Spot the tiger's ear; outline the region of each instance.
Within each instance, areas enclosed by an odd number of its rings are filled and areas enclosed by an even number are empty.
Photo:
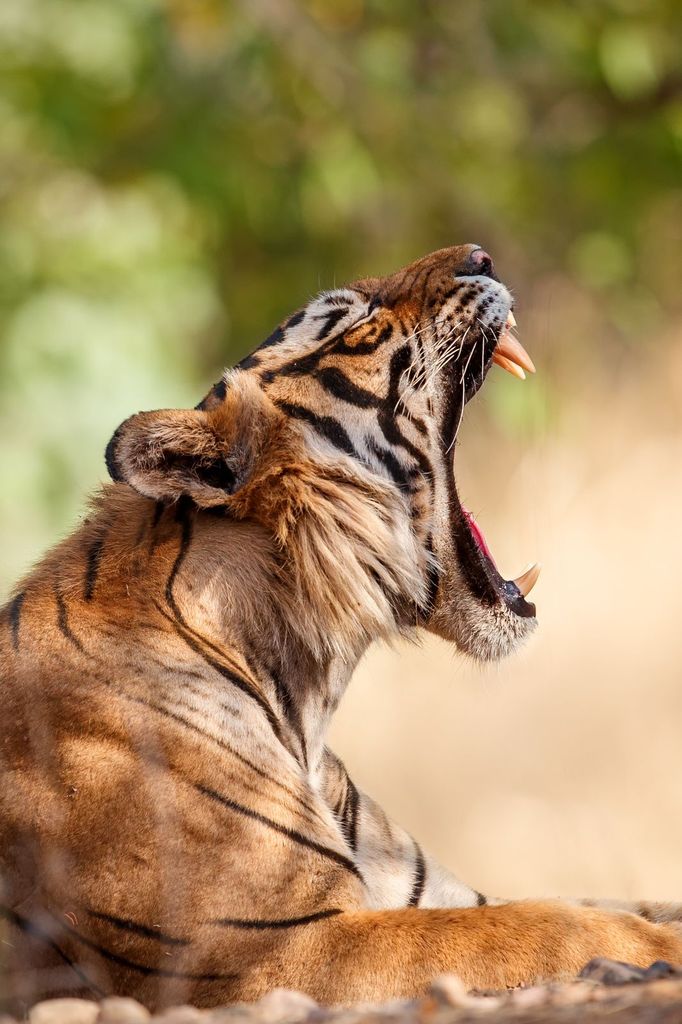
[[[106,466],[114,482],[126,482],[143,496],[166,502],[189,496],[199,507],[209,508],[227,504],[230,497],[243,487],[251,477],[258,460],[281,415],[252,379],[243,374],[235,374],[222,402],[209,409],[179,410],[162,410],[135,414],[118,427],[106,449]]]

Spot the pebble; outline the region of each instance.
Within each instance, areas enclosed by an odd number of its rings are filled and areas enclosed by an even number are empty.
[[[150,1019],[150,1014],[148,1010],[134,999],[122,997],[108,997],[101,1001],[99,1015],[97,1019],[97,1024],[146,1024]]]
[[[433,981],[426,995],[418,1004],[418,1008],[422,1017],[431,1017],[435,1011],[445,1008],[460,1008],[483,1013],[497,1009],[502,1004],[502,998],[495,995],[480,996],[469,993],[460,978],[453,974],[446,974],[438,977]],[[396,1013],[400,1016],[407,1018],[406,1009],[409,1004],[402,1003],[402,1010],[396,1007]]]
[[[72,1024],[95,1024],[99,1013],[99,1005],[93,1001],[71,998],[61,998],[57,999],[46,1000],[36,1004],[29,1010],[28,1017],[29,1024]]]
[[[206,1020],[208,1016],[208,1011],[204,1011],[188,1005],[181,1005],[166,1009],[152,1018],[153,1023],[164,1024],[197,1024]]]
[[[468,1006],[471,999],[463,983],[459,977],[453,974],[445,974],[435,978],[429,989],[427,996],[444,1006]]]
[[[210,1011],[206,1019],[206,1024],[256,1024],[253,1009],[253,1004],[240,1004],[222,1007]]]
[[[528,1009],[540,1006],[545,1006],[551,1001],[551,994],[549,988],[538,985],[516,990],[511,993],[509,999],[510,1003],[516,1008]]]
[[[308,996],[300,992],[279,988],[273,990],[259,1000],[254,1009],[256,1018],[260,1024],[296,1024],[307,1019],[314,1012],[318,1009],[318,1004]]]
[[[602,958],[594,958],[581,970],[579,978],[596,981],[603,985],[621,985],[645,980],[646,973],[644,969],[631,964]]]

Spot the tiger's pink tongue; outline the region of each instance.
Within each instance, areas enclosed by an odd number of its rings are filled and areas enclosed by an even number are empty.
[[[472,514],[462,506],[469,528],[479,548],[497,570],[495,561],[483,533]],[[517,578],[511,581],[515,584],[524,598],[528,595],[535,585],[539,577],[541,566],[536,562]]]
[[[496,564],[483,533],[472,514],[468,510],[462,506],[463,511],[467,520],[470,529],[479,547],[496,568]]]

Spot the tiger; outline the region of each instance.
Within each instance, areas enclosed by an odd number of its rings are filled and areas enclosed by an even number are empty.
[[[135,413],[116,430],[105,452],[110,482],[95,496],[85,520],[20,583],[0,615],[0,671],[3,713],[0,723],[0,948],[3,1009],[20,1012],[44,997],[126,995],[156,1009],[178,1002],[204,1007],[255,1000],[276,986],[297,989],[327,1006],[418,997],[438,974],[454,972],[468,989],[496,990],[574,975],[595,955],[645,966],[658,959],[682,964],[681,905],[490,898],[450,874],[358,787],[325,741],[329,724],[359,660],[373,642],[430,632],[477,661],[497,660],[517,649],[536,627],[536,607],[527,599],[538,569],[510,582],[501,576],[481,529],[459,499],[454,472],[456,443],[464,412],[494,363],[520,377],[535,367],[514,332],[513,298],[484,248],[469,243],[435,251],[394,273],[321,293],[291,315],[250,355],[225,372],[196,408]]]

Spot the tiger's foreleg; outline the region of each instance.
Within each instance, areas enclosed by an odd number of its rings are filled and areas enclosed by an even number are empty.
[[[658,959],[682,964],[682,935],[672,928],[653,924],[631,914],[615,913],[553,901],[523,902],[456,910],[425,910],[417,909],[347,912],[305,930],[288,950],[287,964],[280,982],[305,991],[321,1002],[334,1004],[362,1000],[381,1000],[419,996],[438,973],[455,972],[469,989],[504,989],[541,980],[575,976],[592,957],[603,956],[645,966]]]
[[[405,829],[390,820],[378,803],[354,785],[340,759],[326,748],[320,770],[321,793],[334,812],[362,871],[370,896],[370,905],[377,908],[382,907],[420,906],[426,908],[462,908],[489,904],[497,906],[511,901],[484,895],[458,879],[421,848]],[[617,913],[630,913],[656,924],[682,924],[682,903],[657,901],[628,901],[586,898],[565,900],[566,904]]]

